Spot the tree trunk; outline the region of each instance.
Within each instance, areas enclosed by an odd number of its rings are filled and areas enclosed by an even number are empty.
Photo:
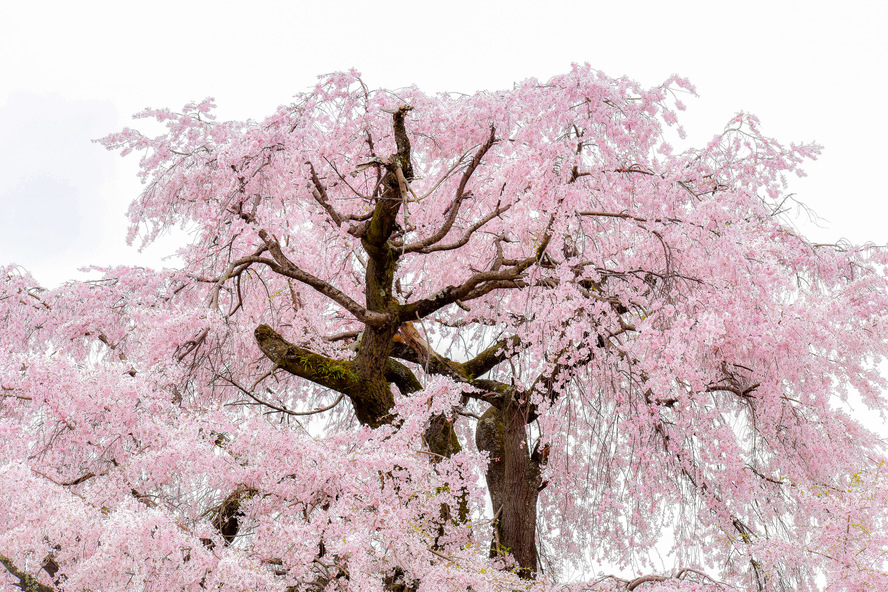
[[[518,563],[520,576],[529,579],[535,577],[538,567],[538,553],[536,543],[536,528],[537,502],[541,485],[540,467],[546,459],[536,451],[530,455],[526,441],[526,409],[514,399],[514,392],[508,392],[500,409],[492,407],[484,413],[476,429],[476,444],[479,450],[488,452],[490,458],[486,476],[494,514],[493,538],[491,544],[491,557],[502,555],[512,555]]]

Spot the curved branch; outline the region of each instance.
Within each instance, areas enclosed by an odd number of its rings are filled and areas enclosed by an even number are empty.
[[[470,196],[472,192],[466,192],[465,188],[475,171],[481,163],[482,159],[496,141],[495,130],[491,125],[489,137],[486,142],[479,148],[461,177],[454,200],[447,209],[447,217],[441,228],[433,235],[416,243],[405,246],[404,252],[422,252],[426,248],[437,243],[445,237],[453,226],[464,198]]]
[[[342,392],[333,403],[327,406],[310,411],[299,412],[288,409],[286,407],[278,406],[259,398],[249,390],[244,388],[236,382],[226,377],[220,377],[224,380],[252,399],[258,404],[265,406],[277,412],[293,416],[309,416],[325,412],[334,408],[339,404],[346,395]]]
[[[365,220],[370,216],[350,215],[344,216],[337,211],[331,202],[328,194],[326,188],[320,180],[311,162],[306,162],[310,169],[312,183],[314,186],[311,190],[312,195],[315,200],[327,213],[331,220],[337,228],[347,221],[352,221],[357,223],[349,225],[347,232],[356,238],[360,238],[366,230],[366,225]],[[360,197],[364,197],[358,193],[338,171],[333,163],[327,162],[343,182],[347,186]]]
[[[406,366],[388,358],[384,359],[380,381],[367,380],[362,374],[358,362],[336,360],[290,343],[268,326],[263,324],[255,328],[254,335],[257,343],[264,354],[279,367],[295,375],[348,396],[353,404],[357,418],[363,424],[375,428],[391,421],[390,410],[394,403],[389,384],[394,383],[406,394],[421,390],[422,386],[413,374]],[[365,334],[365,341],[371,332],[367,330]]]
[[[445,245],[435,245],[418,249],[413,250],[425,254],[440,251],[453,250],[463,246],[468,243],[474,233],[488,222],[508,210],[511,206],[511,204],[504,206],[497,205],[495,210],[468,228],[463,237],[453,243]],[[410,250],[408,246],[405,250]]]
[[[516,335],[500,340],[480,353],[470,360],[462,364],[467,376],[471,378],[479,377],[486,373],[494,367],[508,358],[510,353],[520,346],[521,340]]]
[[[519,261],[514,265],[498,271],[488,271],[476,273],[459,286],[448,286],[429,297],[403,306],[400,311],[399,318],[401,322],[411,321],[423,318],[444,307],[457,301],[465,301],[477,298],[497,288],[506,287],[518,287],[509,285],[519,279],[524,271],[537,262],[544,251],[549,239],[548,234],[538,249],[536,254]]]
[[[626,583],[626,588],[627,592],[631,592],[644,583],[672,581],[675,580],[684,580],[688,574],[695,576],[698,579],[724,589],[736,589],[733,587],[713,579],[711,576],[699,570],[692,568],[686,567],[681,569],[673,575],[669,576],[653,574],[644,575],[636,578]]]
[[[337,288],[318,278],[302,270],[294,264],[284,255],[278,242],[264,230],[260,230],[259,235],[264,241],[274,260],[262,257],[252,256],[242,258],[236,263],[263,263],[277,273],[304,283],[339,304],[359,320],[365,324],[378,327],[386,324],[390,318],[387,314],[371,311],[361,306],[347,295]]]

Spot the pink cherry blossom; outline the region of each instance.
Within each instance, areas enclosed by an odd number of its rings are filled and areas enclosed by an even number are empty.
[[[45,290],[23,269],[0,269],[0,557],[3,586],[33,590],[420,590],[856,591],[888,589],[885,461],[882,442],[848,412],[858,400],[872,413],[884,413],[888,252],[882,247],[813,244],[798,232],[783,207],[793,179],[820,150],[816,145],[784,145],[765,135],[756,117],[741,113],[702,148],[675,151],[688,82],[675,76],[653,89],[579,66],[546,82],[527,80],[508,91],[428,95],[416,88],[374,90],[353,71],[329,75],[263,120],[218,121],[211,100],[139,113],[166,127],[156,138],[129,128],[100,140],[108,149],[139,153],[144,190],[129,207],[130,240],[146,244],[174,226],[188,230],[181,269],[107,268],[99,279]],[[629,576],[590,576],[601,562]]]

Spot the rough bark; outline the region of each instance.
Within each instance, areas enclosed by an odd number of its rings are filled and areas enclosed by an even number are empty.
[[[545,461],[545,454],[535,450],[531,455],[526,440],[527,409],[525,405],[515,399],[515,393],[512,389],[507,395],[500,408],[492,407],[483,414],[476,429],[476,444],[479,450],[488,452],[490,458],[486,478],[494,513],[493,537],[491,544],[491,556],[512,555],[518,564],[518,572],[521,577],[529,579],[535,577],[538,569],[538,554],[536,539],[537,502],[542,483],[541,468]]]
[[[412,337],[410,323],[459,300],[476,298],[500,287],[512,287],[526,269],[536,263],[544,250],[548,234],[534,255],[512,262],[508,267],[475,274],[461,286],[450,286],[423,301],[402,305],[392,297],[399,257],[406,247],[399,243],[398,213],[408,194],[413,174],[409,142],[404,119],[410,107],[403,105],[393,112],[393,129],[398,152],[386,158],[376,158],[366,165],[378,167],[382,176],[378,196],[372,215],[360,233],[361,245],[367,256],[364,308],[340,293],[334,288],[298,269],[288,260],[275,239],[262,236],[275,259],[273,269],[284,269],[286,276],[305,281],[340,304],[365,326],[353,361],[334,360],[290,343],[269,327],[261,324],[254,333],[261,351],[281,369],[349,396],[359,422],[374,428],[393,421],[390,412],[394,404],[392,382],[407,396],[422,389],[411,369],[393,358],[398,358],[422,365],[427,372],[442,374],[477,388],[469,395],[493,405],[478,424],[476,438],[479,448],[491,453],[487,479],[496,514],[492,555],[512,554],[518,563],[521,577],[534,578],[538,565],[535,531],[537,498],[540,487],[540,459],[530,456],[526,444],[527,406],[510,386],[480,377],[514,353],[521,345],[517,337],[501,340],[463,364],[438,355],[420,339],[397,340],[395,336]],[[432,417],[424,433],[425,444],[433,459],[448,458],[461,449],[451,421],[444,414]],[[422,252],[445,237],[467,192],[466,184],[495,140],[494,130],[463,175],[448,219],[440,231],[410,248]],[[468,510],[463,499],[456,513],[445,504],[441,509],[439,537],[448,521],[466,521]],[[315,178],[322,206],[327,206],[319,180]]]
[[[239,487],[230,494],[217,506],[209,510],[213,515],[212,522],[213,526],[221,535],[226,546],[230,545],[238,535],[241,524],[240,520],[245,514],[241,509],[241,502],[254,496],[256,492],[255,488]]]
[[[24,592],[53,592],[54,588],[41,583],[32,575],[19,569],[8,557],[0,554],[0,562],[12,576],[19,580],[19,584],[14,584]]]

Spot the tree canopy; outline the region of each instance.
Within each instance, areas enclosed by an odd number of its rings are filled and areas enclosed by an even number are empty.
[[[793,225],[789,180],[820,147],[780,143],[764,135],[755,117],[739,113],[705,146],[679,150],[681,98],[695,89],[677,76],[652,89],[577,65],[547,83],[528,79],[508,91],[428,95],[417,89],[371,90],[356,72],[332,74],[262,121],[218,121],[212,100],[138,114],[166,126],[156,138],[129,128],[100,140],[108,149],[140,153],[144,191],[130,205],[130,240],[148,243],[175,226],[188,231],[179,269],[101,268],[102,278],[44,290],[25,270],[8,265],[0,276],[0,500],[0,557],[6,582],[30,591],[117,590],[476,590],[885,590],[886,471],[882,442],[850,414],[851,403],[882,413],[886,402],[879,365],[886,352],[887,254],[884,247],[810,243]],[[602,562],[633,575],[574,578]]]

